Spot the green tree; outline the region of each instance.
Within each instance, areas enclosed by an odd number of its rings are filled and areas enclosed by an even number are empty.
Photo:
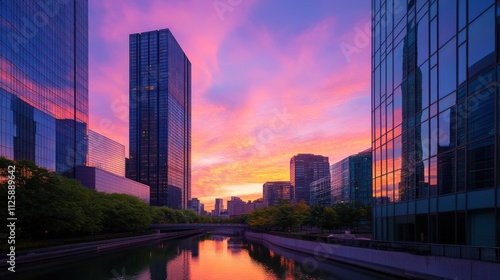
[[[211,217],[210,216],[206,216],[204,215],[200,217],[200,223],[213,223],[213,221]]]
[[[150,213],[152,221],[152,224],[166,224],[168,223],[165,214],[164,209],[163,211],[162,207],[155,206],[151,206],[150,209]]]
[[[104,223],[109,231],[127,231],[147,228],[151,223],[152,218],[150,214],[148,205],[144,202],[137,198],[129,195],[121,194],[109,194],[104,197],[105,206],[104,209]]]
[[[325,207],[321,216],[319,220],[320,226],[325,229],[330,230],[334,229],[338,227],[339,218],[335,210],[330,207]]]
[[[282,228],[283,231],[288,230],[291,228],[299,225],[299,221],[300,217],[296,215],[294,207],[288,203],[282,203],[282,204],[278,206],[276,211],[273,214],[273,225],[277,226]]]
[[[296,204],[293,206],[294,210],[294,214],[296,217],[296,224],[297,226],[301,226],[306,222],[310,215],[310,210],[303,200],[300,203]]]
[[[320,227],[320,219],[324,211],[325,206],[316,205],[314,205],[310,207],[310,210],[308,218],[305,222],[307,225],[315,227]]]
[[[16,206],[15,215],[16,213],[19,237],[24,238],[94,233],[102,230],[103,224],[101,208],[94,192],[85,188],[77,181],[59,176],[28,161],[13,161],[0,157],[0,173],[4,176],[8,174],[8,166],[16,166],[14,174],[16,186],[15,190]],[[8,181],[1,184],[2,191],[6,192],[8,185]]]
[[[267,229],[274,225],[275,221],[274,220],[274,214],[277,210],[276,209],[276,207],[267,207],[260,209],[252,211],[248,216],[247,222],[249,226],[258,228],[266,230]]]
[[[190,209],[182,209],[184,210],[180,210],[186,218],[188,223],[198,223],[200,219],[198,215],[194,210]]]
[[[337,203],[339,204],[335,204],[333,208],[338,215],[339,217],[339,222],[340,226],[344,227],[348,227],[350,228],[357,224],[359,224],[358,223],[360,219],[360,215],[359,206],[354,203]]]

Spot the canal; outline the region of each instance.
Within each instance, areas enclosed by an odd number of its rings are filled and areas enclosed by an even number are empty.
[[[256,243],[249,242],[239,237],[234,237],[218,235],[202,235],[183,239],[158,241],[129,248],[98,254],[78,256],[41,264],[35,267],[25,264],[16,267],[15,279],[135,279],[139,280],[158,279],[184,280],[195,279],[237,280],[242,279],[368,279],[399,279],[371,271],[334,262],[317,260],[311,256],[294,252],[273,246],[266,246]]]

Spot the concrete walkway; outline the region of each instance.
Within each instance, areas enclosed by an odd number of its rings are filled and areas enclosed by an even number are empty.
[[[471,279],[486,280],[496,280],[500,279],[500,264],[492,262],[434,256],[428,256],[414,255],[409,253],[388,251],[353,247],[287,238],[269,234],[246,231],[246,236],[249,240],[253,240],[267,242],[285,249],[291,250],[312,255],[311,261],[319,262],[325,259],[328,259],[345,263],[410,279],[442,279],[467,280]]]

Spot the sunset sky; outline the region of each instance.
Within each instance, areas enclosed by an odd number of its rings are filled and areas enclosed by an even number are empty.
[[[289,161],[292,156],[299,153],[321,154],[330,158],[330,164],[370,147],[370,1],[319,0],[315,1],[292,0],[282,1],[246,0],[126,0],[89,0],[89,66],[90,128],[125,145],[128,153],[128,35],[134,33],[169,28],[192,63],[192,197],[198,197],[208,210],[212,210],[215,197],[224,197],[224,206],[229,196],[238,196],[245,200],[262,197],[262,183],[274,180],[289,180]]]

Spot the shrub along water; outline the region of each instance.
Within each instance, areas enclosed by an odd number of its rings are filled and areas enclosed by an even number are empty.
[[[275,230],[290,231],[299,229],[303,226],[315,227],[328,230],[332,230],[346,228],[359,228],[363,226],[370,229],[372,214],[371,205],[360,205],[353,203],[341,203],[330,206],[313,206],[309,207],[303,202],[293,205],[283,200],[278,206],[271,206],[256,210],[248,214],[247,222],[250,227],[262,230]]]
[[[6,177],[8,166],[16,165],[15,180],[15,204],[16,229],[17,237],[23,239],[79,236],[107,232],[133,231],[149,227],[151,220],[148,204],[135,197],[123,194],[110,194],[98,192],[83,187],[78,181],[64,177],[40,167],[29,161],[13,161],[0,156],[0,177]],[[0,193],[2,209],[7,209],[6,201],[8,184],[6,180],[0,180]],[[6,220],[7,211],[0,211],[0,219]]]

